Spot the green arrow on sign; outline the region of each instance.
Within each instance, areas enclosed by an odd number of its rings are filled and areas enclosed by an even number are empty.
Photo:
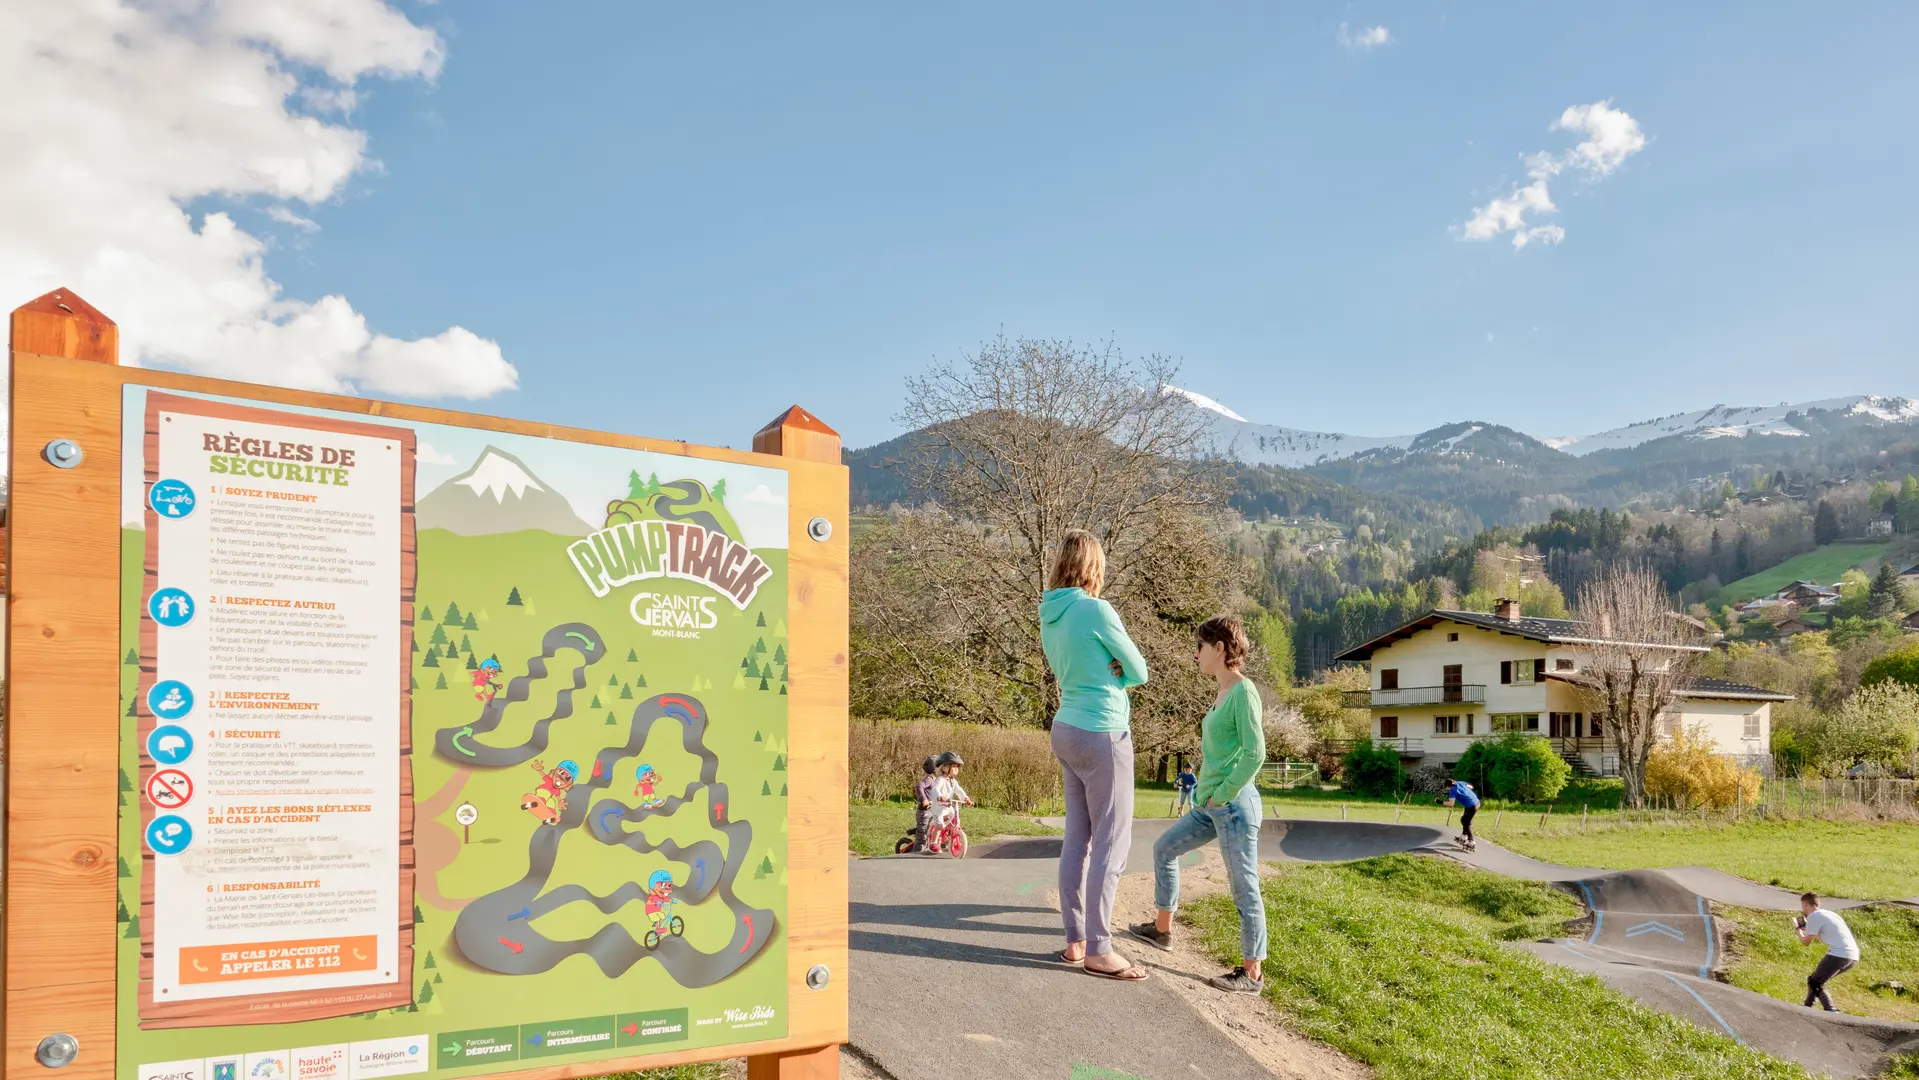
[[[443,1054],[453,1055],[458,1054],[461,1048],[458,1043],[449,1043],[443,1049]]]
[[[461,739],[472,737],[474,730],[470,725],[459,730],[450,741],[455,750],[467,756],[477,756],[477,752],[461,744]]]
[[[577,632],[567,632],[564,636],[577,639],[583,643],[583,651],[589,653],[594,650],[594,645],[587,636]]]

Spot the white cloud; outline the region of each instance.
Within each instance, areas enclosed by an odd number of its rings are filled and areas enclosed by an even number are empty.
[[[1354,31],[1343,21],[1338,28],[1338,40],[1343,46],[1360,51],[1367,51],[1389,44],[1392,40],[1390,31],[1382,25],[1378,25]]]
[[[1545,151],[1522,156],[1530,182],[1475,208],[1472,217],[1455,231],[1462,240],[1483,241],[1511,232],[1514,249],[1522,249],[1532,244],[1553,245],[1564,240],[1565,228],[1556,224],[1539,224],[1527,219],[1559,212],[1550,194],[1550,181],[1571,168],[1583,174],[1589,183],[1605,179],[1648,142],[1637,121],[1622,110],[1612,108],[1610,100],[1568,107],[1548,130],[1581,133],[1588,137],[1561,155]]]
[[[450,466],[459,464],[459,460],[452,455],[438,450],[429,442],[421,441],[416,444],[416,453],[417,461],[421,464]]]
[[[775,495],[767,484],[759,484],[744,497],[748,502],[773,504],[781,502],[780,497]]]
[[[0,186],[0,299],[9,308],[59,286],[69,287],[119,322],[123,361],[318,390],[477,398],[515,387],[518,378],[496,344],[458,326],[416,341],[377,334],[343,296],[289,299],[266,270],[266,244],[220,209],[190,215],[187,205],[263,206],[269,218],[309,232],[316,228],[310,208],[340,196],[353,175],[373,167],[366,133],[348,123],[360,81],[369,77],[433,79],[444,62],[442,39],[381,0],[63,0],[0,5],[0,143],[10,147]]]

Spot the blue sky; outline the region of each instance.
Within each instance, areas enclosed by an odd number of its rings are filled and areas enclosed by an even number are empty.
[[[418,340],[457,325],[498,346],[519,387],[456,407],[735,447],[788,404],[804,403],[860,446],[894,435],[904,376],[999,333],[1098,341],[1181,358],[1185,384],[1262,423],[1392,435],[1461,419],[1489,419],[1543,435],[1583,433],[1715,403],[1768,404],[1855,393],[1919,394],[1915,181],[1919,5],[1858,3],[1830,13],[1787,4],[1140,4],[759,6],[712,14],[625,3],[537,5],[454,0],[396,8],[439,41],[437,54],[355,66],[309,50],[358,101],[334,123],[366,134],[365,159],[338,185],[317,184],[271,220],[275,199],[211,194],[185,202],[191,212],[230,207],[239,227],[265,240],[264,271],[301,302],[342,293],[376,334]],[[1567,108],[1601,102],[1633,119],[1645,144],[1600,176],[1567,168],[1551,182],[1559,244],[1461,239],[1476,210],[1528,183],[1527,154],[1569,155],[1580,133],[1548,130]]]

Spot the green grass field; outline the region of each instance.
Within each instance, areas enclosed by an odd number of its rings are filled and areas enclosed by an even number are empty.
[[[849,809],[851,850],[862,856],[892,854],[897,840],[914,826],[916,818],[915,808],[907,803],[888,802],[873,804],[852,804]],[[1025,836],[1058,834],[1059,830],[1038,824],[1029,816],[1007,814],[987,808],[973,807],[962,809],[962,823],[970,842],[977,843],[996,836]]]
[[[1848,910],[1842,914],[1861,947],[1861,959],[1854,968],[1827,985],[1836,1008],[1851,1014],[1905,1021],[1919,1021],[1919,998],[1912,995],[1919,986],[1919,912],[1886,907]],[[1731,924],[1728,951],[1733,958],[1727,980],[1734,985],[1795,1003],[1803,1001],[1806,989],[1805,978],[1824,951],[1819,946],[1800,947],[1788,914],[1716,905],[1714,914]],[[1909,988],[1905,996],[1889,991],[1873,992],[1873,983],[1899,981]]]
[[[1714,599],[1721,604],[1739,603],[1772,593],[1797,580],[1810,580],[1827,586],[1839,580],[1844,571],[1885,556],[1892,542],[1838,542],[1823,546],[1768,569],[1733,582],[1723,587]]]
[[[1490,833],[1483,810],[1476,830],[1519,853],[1551,862],[1611,869],[1701,865],[1788,889],[1863,899],[1900,899],[1919,894],[1919,870],[1914,869],[1914,852],[1919,849],[1919,829],[1910,824],[1881,825],[1822,821],[1754,822],[1735,825],[1700,825],[1609,826],[1581,831],[1570,825]]]
[[[1583,1080],[1806,1079],[1806,1071],[1635,1003],[1594,979],[1546,964],[1500,942],[1529,937],[1579,913],[1571,899],[1544,886],[1512,881],[1440,860],[1395,856],[1355,864],[1285,867],[1266,879],[1265,894],[1271,952],[1266,965],[1266,997],[1305,1034],[1328,1043],[1371,1066],[1380,1080],[1542,1080],[1575,1076]],[[1239,950],[1238,917],[1228,897],[1215,897],[1187,907],[1182,915],[1221,962],[1235,962]]]

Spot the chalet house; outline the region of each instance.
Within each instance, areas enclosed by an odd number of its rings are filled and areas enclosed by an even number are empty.
[[[1494,614],[1436,609],[1398,628],[1337,655],[1334,661],[1368,663],[1373,685],[1363,704],[1370,709],[1374,741],[1394,746],[1407,761],[1455,762],[1474,741],[1516,732],[1552,739],[1555,748],[1580,772],[1608,775],[1618,772],[1618,747],[1604,733],[1576,680],[1599,639],[1596,628],[1578,621],[1522,617],[1517,600],[1501,599]],[[1771,706],[1793,696],[1717,679],[1695,678],[1680,692],[1678,709],[1662,718],[1661,731],[1698,730],[1722,753],[1769,771]],[[1703,637],[1698,643],[1669,646],[1677,652],[1706,652],[1711,647]]]
[[[1869,521],[1866,528],[1866,536],[1871,537],[1888,537],[1894,534],[1895,520],[1893,516],[1881,514]]]
[[[1777,599],[1789,600],[1803,607],[1821,607],[1837,602],[1841,595],[1838,588],[1823,586],[1809,580],[1799,580],[1774,594]]]

